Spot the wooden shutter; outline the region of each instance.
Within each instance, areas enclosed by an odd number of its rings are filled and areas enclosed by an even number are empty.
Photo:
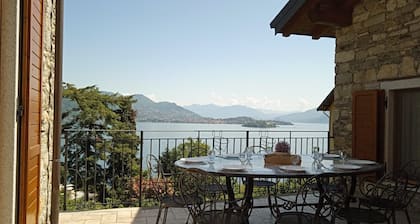
[[[21,122],[20,154],[19,173],[20,188],[19,191],[19,223],[38,223],[39,196],[40,176],[40,148],[41,144],[40,140],[41,126],[41,85],[42,51],[42,34],[43,12],[43,0],[24,0],[23,3],[23,21],[22,56],[21,97],[23,109],[23,114]]]
[[[384,115],[384,92],[381,90],[370,90],[368,91],[364,91],[354,92],[353,95],[352,126],[353,130],[352,149],[352,156],[359,159],[368,159],[383,162],[383,151]]]

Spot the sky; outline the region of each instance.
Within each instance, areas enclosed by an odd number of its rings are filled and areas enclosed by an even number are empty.
[[[313,41],[311,37],[293,35],[287,38],[275,34],[269,24],[287,2],[286,0],[65,0],[64,18],[63,81],[81,87],[96,85],[100,90],[116,92],[123,94],[144,94],[153,100],[174,102],[181,106],[194,104],[243,105],[263,110],[289,112],[294,111],[302,111],[317,107],[328,94],[334,86],[334,65],[335,39],[325,38]]]

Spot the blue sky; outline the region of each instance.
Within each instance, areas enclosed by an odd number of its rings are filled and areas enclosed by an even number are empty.
[[[281,111],[301,111],[317,107],[333,87],[334,81],[334,61],[335,39],[325,38],[316,41],[306,36],[292,36],[285,38],[280,35],[274,36],[274,30],[270,29],[269,24],[285,4],[285,0],[89,0],[67,0],[65,4],[63,80],[81,86],[96,85],[102,90],[118,92],[124,94],[141,93],[157,101],[170,101],[180,105],[203,104],[233,105],[239,104],[261,109]]]

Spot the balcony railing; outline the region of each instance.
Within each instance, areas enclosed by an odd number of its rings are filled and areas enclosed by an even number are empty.
[[[215,149],[215,153],[222,154],[238,153],[248,146],[262,146],[271,149],[278,141],[287,141],[291,147],[291,153],[303,155],[310,154],[314,146],[319,148],[321,152],[329,152],[329,133],[325,131],[229,131],[223,130],[169,131],[148,131],[116,130],[64,130],[62,134],[61,169],[61,210],[79,210],[136,206],[151,206],[156,203],[152,198],[146,174],[146,155],[151,154],[157,155],[164,163],[171,163],[177,158],[199,156],[209,149]],[[235,189],[236,193],[240,193],[243,188],[241,181],[237,179]]]

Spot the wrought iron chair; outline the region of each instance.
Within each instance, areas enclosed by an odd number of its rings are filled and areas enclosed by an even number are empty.
[[[148,179],[148,183],[149,183],[155,199],[157,199],[159,203],[159,208],[156,223],[157,224],[159,223],[161,217],[162,209],[164,212],[162,223],[166,223],[167,215],[169,208],[185,208],[186,204],[181,197],[177,184],[178,174],[172,174],[168,175],[163,173],[162,165],[157,157],[151,154],[147,156]],[[188,216],[186,223],[188,223],[189,218]]]
[[[218,178],[198,170],[188,170],[180,176],[179,181],[180,194],[185,203],[188,203],[187,207],[194,223],[204,224],[205,223],[214,224],[243,223],[247,223],[248,216],[242,214],[242,212],[236,208],[230,207],[230,203],[227,198],[226,192],[220,183]],[[212,185],[212,188],[207,187]]]
[[[274,202],[271,208],[272,211],[275,215],[276,219],[276,223],[304,224],[321,223],[319,224],[330,223],[334,223],[334,220],[330,218],[333,211],[332,208],[324,196],[325,191],[325,187],[328,183],[328,178],[321,175],[317,175],[306,179],[303,181],[294,197],[286,195],[282,195],[276,194],[274,197]]]
[[[367,177],[362,183],[363,183],[361,190],[363,197],[359,198],[359,202],[360,206],[375,206],[380,208],[385,209],[391,210],[391,216],[394,224],[396,220],[395,216],[397,211],[402,211],[405,213],[408,223],[412,223],[408,212],[408,208],[412,200],[418,192],[420,185],[420,161],[414,160],[405,164],[398,170],[394,172],[388,173],[375,183]],[[394,189],[395,193],[398,200],[392,201],[387,198],[377,197],[377,192],[371,189],[371,188],[375,187],[375,184],[380,184]]]
[[[385,222],[389,224],[391,220],[394,216],[393,205],[397,204],[402,192],[403,187],[402,182],[396,181],[392,178],[388,178],[393,175],[387,174],[382,178],[375,182],[365,180],[366,178],[362,179],[359,186],[363,198],[359,200],[359,206],[350,206],[349,184],[348,177],[342,177],[340,182],[335,185],[341,188],[340,192],[334,191],[326,191],[328,202],[333,205],[333,219],[337,218],[346,220],[349,223],[383,223]],[[378,206],[380,202],[384,202],[385,200],[390,205],[385,207]]]

